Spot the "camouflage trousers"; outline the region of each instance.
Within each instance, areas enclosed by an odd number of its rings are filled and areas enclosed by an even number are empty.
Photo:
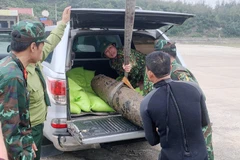
[[[203,133],[207,149],[208,155],[208,160],[214,160],[214,154],[212,142],[212,128],[210,123],[209,125],[202,128]]]

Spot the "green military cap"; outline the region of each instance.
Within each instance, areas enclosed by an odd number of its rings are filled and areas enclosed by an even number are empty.
[[[12,35],[11,33],[12,39],[13,41],[22,42],[45,42],[49,43],[50,42],[46,41],[45,30],[45,28],[43,24],[39,21],[20,21],[15,25],[13,26]]]
[[[107,48],[107,47],[111,45],[116,46],[116,43],[108,41],[106,41],[102,43],[100,47],[101,55],[103,57],[105,57],[104,53]]]
[[[159,39],[155,41],[155,43],[154,47],[156,51],[162,51],[168,53],[175,53],[176,55],[176,47],[175,43],[176,42],[172,43],[166,40]]]

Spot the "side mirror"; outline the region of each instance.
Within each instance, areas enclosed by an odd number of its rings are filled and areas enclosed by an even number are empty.
[[[8,54],[11,50],[11,45],[8,45],[7,50]]]

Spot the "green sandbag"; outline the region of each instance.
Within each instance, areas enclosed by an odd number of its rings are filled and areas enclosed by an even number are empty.
[[[74,102],[70,102],[70,113],[76,114],[80,114],[81,112],[81,110],[79,106]]]
[[[80,90],[78,91],[83,90],[82,87],[77,84],[73,79],[69,78],[68,79],[69,88],[72,90]]]
[[[95,94],[95,93],[92,89],[91,87],[85,87],[83,88],[85,92],[87,92]]]
[[[81,87],[77,84],[70,78],[68,78],[69,90],[70,98],[70,102],[73,102],[79,106],[82,111],[89,112],[91,111],[90,102],[90,101],[87,95],[82,88],[83,87]]]
[[[91,82],[95,75],[95,71],[88,70],[84,70],[84,76],[86,81],[86,85],[87,86],[83,87],[86,92],[94,93],[94,94],[96,93],[92,90],[91,83]]]
[[[90,112],[91,110],[90,100],[89,99],[87,94],[83,91],[80,91],[77,93],[78,97],[78,98],[73,101],[76,103],[79,107],[80,105],[81,110],[86,112]]]
[[[87,86],[85,76],[83,67],[77,67],[79,68],[74,68],[67,72],[67,77],[68,77],[70,78],[80,86],[82,87],[86,87]]]
[[[94,91],[93,91],[91,86],[91,82],[95,74],[95,71],[90,70],[86,70],[82,67],[78,67],[78,68],[71,69],[71,70],[67,72],[67,76],[70,78],[80,86],[86,91],[92,93],[94,93]]]
[[[95,71],[88,70],[84,70],[84,75],[86,80],[86,84],[88,85],[85,85],[91,87],[91,82],[95,75]]]
[[[91,109],[92,111],[101,112],[115,112],[113,108],[112,108],[104,101],[99,97],[91,93],[86,92],[86,93],[88,96],[90,100],[91,104]]]
[[[81,87],[77,84],[70,78],[68,78],[69,90],[70,98],[70,102],[75,101],[77,99],[78,100],[80,98],[78,93],[82,90],[83,90],[82,87]]]
[[[143,90],[139,90],[141,89],[138,87],[134,89],[136,90],[135,91],[142,95],[143,95]]]

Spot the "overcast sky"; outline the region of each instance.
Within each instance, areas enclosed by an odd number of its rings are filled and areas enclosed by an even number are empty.
[[[234,1],[238,3],[240,2],[240,0],[166,0],[167,1],[181,1],[187,3],[195,3],[204,2],[202,1],[206,2],[204,3],[213,7],[214,7],[217,2],[224,2],[222,1],[226,2],[230,2]]]

